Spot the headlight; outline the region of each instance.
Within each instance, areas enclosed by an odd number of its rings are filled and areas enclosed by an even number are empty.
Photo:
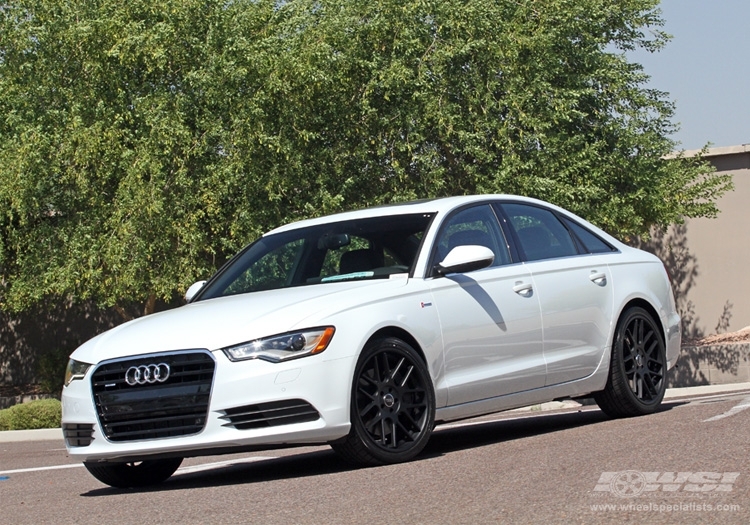
[[[335,327],[329,326],[296,331],[251,341],[222,349],[231,361],[238,361],[252,359],[261,359],[272,362],[279,362],[320,353],[326,349],[335,331]]]
[[[70,359],[67,366],[65,376],[64,385],[68,386],[72,381],[82,379],[85,375],[91,365],[87,363],[77,361]]]

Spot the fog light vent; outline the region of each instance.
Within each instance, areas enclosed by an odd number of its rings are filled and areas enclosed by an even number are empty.
[[[73,447],[82,447],[89,446],[93,440],[93,424],[63,424],[62,429],[64,438],[68,446]]]

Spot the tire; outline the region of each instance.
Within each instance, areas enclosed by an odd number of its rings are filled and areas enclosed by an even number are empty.
[[[347,461],[362,465],[380,465],[404,462],[412,459],[422,451],[429,439],[434,426],[435,410],[435,396],[432,381],[426,366],[421,357],[410,345],[397,338],[387,338],[371,342],[364,349],[355,368],[351,399],[351,431],[345,439],[331,446]]]
[[[638,307],[630,307],[621,317],[618,323],[613,346],[608,380],[604,390],[593,395],[601,410],[611,417],[628,417],[649,414],[655,412],[661,403],[665,393],[667,380],[666,375],[667,371],[664,340],[661,331],[652,317],[645,309]]]
[[[97,479],[101,482],[116,488],[135,488],[158,484],[166,480],[175,472],[182,462],[184,458],[169,458],[171,459],[147,460],[140,462],[116,463],[95,463],[83,462],[86,469]]]

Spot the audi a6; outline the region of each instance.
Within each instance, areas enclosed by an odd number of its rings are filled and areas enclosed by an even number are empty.
[[[516,196],[489,195],[446,198],[360,210],[288,224],[267,233],[241,251],[208,280],[189,287],[184,306],[131,321],[89,340],[70,356],[63,393],[63,431],[70,456],[81,460],[92,475],[113,487],[130,487],[163,482],[175,472],[183,458],[307,444],[327,444],[353,463],[376,465],[411,460],[424,448],[436,424],[563,398],[593,397],[604,412],[615,418],[653,413],[664,398],[668,370],[676,363],[680,345],[679,320],[666,270],[659,258],[628,246],[572,213],[541,201]]]

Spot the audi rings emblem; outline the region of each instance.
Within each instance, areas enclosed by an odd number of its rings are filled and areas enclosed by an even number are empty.
[[[170,372],[169,364],[163,363],[158,364],[152,364],[136,366],[132,366],[126,371],[125,378],[126,383],[131,386],[161,383],[165,382],[169,378]]]

